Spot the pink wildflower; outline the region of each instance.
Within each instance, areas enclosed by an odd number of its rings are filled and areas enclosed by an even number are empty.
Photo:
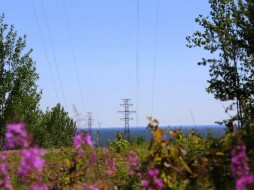
[[[158,177],[159,173],[160,172],[158,168],[153,168],[155,169],[150,169],[146,174],[146,175],[145,179],[141,181],[141,187],[143,187],[147,189],[151,189],[162,190],[164,186],[163,180]]]
[[[248,159],[246,153],[246,146],[244,145],[237,145],[231,152],[231,157],[232,155],[231,162],[231,168],[232,176],[236,179],[241,178],[243,176],[247,176],[249,173]]]
[[[97,166],[95,165],[97,164],[95,158],[96,160],[97,155],[96,152],[91,152],[90,155],[89,159],[89,163],[93,166]]]
[[[23,149],[20,151],[21,155],[21,164],[19,168],[18,172],[20,176],[24,176],[26,175],[33,170],[36,170],[37,172],[41,172],[44,164],[45,162],[43,158],[41,157],[44,155],[44,151],[41,149],[37,147],[31,147],[33,148]]]
[[[91,185],[89,186],[88,184],[84,183],[83,188],[83,189],[90,190],[99,190],[98,186],[96,185]]]
[[[83,139],[82,135],[75,135],[73,138],[73,145],[76,149],[80,149],[81,148],[83,143]]]
[[[231,152],[231,157],[232,155],[231,162],[231,169],[232,175],[235,179],[236,183],[236,189],[239,190],[246,190],[246,185],[249,184],[253,184],[254,182],[254,175],[250,175],[249,172],[248,158],[246,152],[246,146],[244,145],[237,145]]]
[[[91,185],[89,188],[89,190],[99,190],[98,186],[96,185]]]
[[[28,139],[27,134],[27,132],[25,128],[25,123],[23,122],[21,122],[17,124],[11,124],[7,125],[7,129],[5,134],[6,140],[6,145],[5,145],[7,149],[16,147],[17,146],[22,146],[26,148],[29,147],[29,143],[27,139]]]
[[[141,186],[144,187],[146,187],[146,189],[149,185],[149,181],[147,180],[142,180],[141,182]]]
[[[249,176],[244,176],[240,178],[236,181],[236,189],[239,190],[244,190],[248,189],[246,187],[247,184],[253,184],[254,180],[254,175],[247,175]]]
[[[103,148],[103,153],[105,156],[106,157],[105,162],[105,166],[109,167],[108,168],[106,172],[108,175],[112,175],[116,170],[117,172],[117,169],[115,165],[115,158],[113,158],[111,157],[108,149],[107,148]]]
[[[73,138],[73,145],[77,150],[82,148],[83,145],[89,145],[91,147],[93,146],[92,142],[91,137],[88,133],[85,138],[84,140],[84,137],[81,135],[75,135]]]
[[[40,182],[36,182],[32,184],[31,189],[34,190],[48,190],[48,188],[44,183]]]
[[[7,160],[6,153],[0,153],[1,162],[0,163],[0,187],[3,187],[9,190],[13,190],[13,188],[11,184],[10,177],[8,172],[9,168],[9,166],[6,162]]]
[[[137,153],[133,150],[131,150],[130,153],[131,153],[130,157],[127,158],[129,159],[127,159],[129,163],[129,173],[130,175],[134,175],[134,173],[137,173],[139,176],[139,174],[138,170],[139,171],[138,165],[139,167],[139,157]]]
[[[91,135],[87,134],[85,140],[85,144],[89,145],[91,148],[93,146],[92,139],[91,140]]]

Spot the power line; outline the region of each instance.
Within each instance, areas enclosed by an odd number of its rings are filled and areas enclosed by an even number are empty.
[[[61,79],[59,70],[58,65],[56,58],[56,57],[52,41],[51,35],[48,24],[47,18],[45,12],[44,3],[43,5],[43,0],[41,0],[42,7],[43,9],[43,13],[46,24],[47,29],[48,33],[51,46],[51,47],[53,54],[55,65],[56,65],[57,73],[60,84],[61,91],[63,96],[64,102],[65,107],[67,107],[67,105],[64,92],[63,89],[63,87]]]
[[[63,3],[65,16],[67,25],[68,33],[70,41],[71,49],[73,57],[73,61],[75,66],[76,75],[77,77],[78,83],[81,99],[84,112],[85,112],[85,105],[84,101],[85,102],[82,89],[81,86],[79,75],[79,74],[77,66],[76,59],[73,46],[72,41],[72,39],[70,29],[68,17],[66,9],[65,1],[63,0],[62,1]]]
[[[129,29],[128,40],[130,44],[129,47],[129,96],[131,99],[132,95],[132,51],[131,36],[131,29],[132,23],[131,25],[132,17],[131,7],[132,8],[130,5],[129,15],[130,13],[129,18]]]
[[[138,128],[139,122],[139,36],[140,30],[139,32],[140,28],[139,29],[140,21],[140,7],[139,0],[137,0],[137,28],[136,45],[136,124]]]
[[[58,93],[56,87],[52,72],[51,66],[50,65],[48,56],[45,45],[44,39],[42,34],[41,29],[38,18],[36,11],[35,4],[34,6],[34,1],[32,0],[32,3],[35,16],[37,23],[37,24],[39,31],[43,46],[44,51],[46,58],[47,63],[49,68],[51,78],[54,88],[58,102],[60,102],[59,99]]]
[[[97,124],[99,128],[101,124],[100,121],[100,117],[97,110],[97,105],[95,99],[95,95],[93,86],[93,82],[90,69],[90,65],[88,61],[87,63],[85,60],[85,63],[87,67],[88,76],[89,80],[90,90],[92,96],[92,100],[95,113],[95,118],[97,118]],[[84,43],[82,44],[86,44],[86,38],[83,36],[85,36],[85,32],[83,28],[83,25],[81,21],[81,16],[80,11],[81,5],[80,7],[80,2],[79,0],[77,1],[78,3],[79,10],[78,12],[79,20],[81,31],[83,35],[82,36]],[[86,51],[84,51],[84,55],[86,55]]]
[[[153,73],[152,88],[152,99],[151,114],[152,117],[153,113],[154,103],[154,99],[155,83],[155,79],[156,69],[157,53],[157,46],[158,30],[158,19],[159,13],[158,15],[159,11],[159,4],[160,0],[157,0],[156,18],[155,33],[154,51],[154,56],[153,69]]]

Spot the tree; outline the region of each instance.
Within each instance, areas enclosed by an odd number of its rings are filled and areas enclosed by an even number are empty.
[[[39,78],[39,76],[36,72],[35,63],[30,56],[32,49],[25,53],[23,52],[26,46],[26,36],[20,37],[17,38],[17,33],[12,25],[8,29],[8,25],[3,23],[4,15],[0,16],[0,140],[1,138],[0,146],[3,142],[2,141],[4,136],[5,126],[8,123],[12,122],[25,121],[31,129],[35,126],[39,115],[40,115],[39,103],[41,96],[41,91],[37,93],[37,87],[36,82]]]
[[[198,31],[191,36],[187,36],[188,47],[202,47],[211,53],[216,53],[216,58],[207,59],[203,58],[199,65],[210,65],[209,73],[211,78],[208,80],[209,86],[207,90],[208,93],[213,93],[215,98],[224,101],[233,101],[233,107],[235,104],[237,111],[237,115],[230,120],[232,121],[237,120],[239,126],[250,121],[254,108],[253,104],[254,84],[254,64],[253,60],[254,52],[253,38],[254,30],[254,0],[209,0],[211,8],[210,16],[204,17],[201,14],[195,21],[205,29],[202,32]]]
[[[63,107],[58,103],[56,106],[51,109],[51,111],[47,110],[45,114],[43,114],[42,119],[40,123],[40,127],[36,128],[36,130],[34,133],[34,139],[38,145],[39,144],[41,147],[48,148],[54,147],[71,146],[72,144],[72,138],[76,132],[76,123],[69,117],[67,112],[65,112]]]

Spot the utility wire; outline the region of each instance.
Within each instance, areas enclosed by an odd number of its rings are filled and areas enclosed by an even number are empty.
[[[131,9],[130,11],[129,24],[129,29],[128,40],[130,44],[129,49],[129,97],[132,98],[132,63],[131,65],[132,61],[131,56],[132,55],[131,46],[132,46],[131,41],[131,15],[132,17],[131,13]]]
[[[159,13],[158,15],[159,11],[159,4],[160,0],[157,0],[156,18],[155,33],[154,51],[154,55],[153,68],[153,73],[152,88],[152,101],[151,112],[151,116],[153,116],[154,100],[155,83],[155,81],[156,68],[157,54],[157,46],[158,30],[158,19]]]
[[[139,0],[137,0],[137,28],[136,45],[136,124],[138,128],[139,122],[139,43],[140,27],[140,5]]]
[[[72,39],[70,29],[68,17],[66,7],[65,2],[66,1],[62,0],[63,3],[65,16],[67,25],[68,33],[70,41],[71,48],[73,59],[74,64],[77,78],[78,82],[79,89],[82,103],[84,114],[85,112],[85,102],[82,89],[81,86],[79,74],[77,66],[77,63],[75,55],[73,46],[72,41]]]
[[[86,62],[85,63],[87,67],[88,76],[89,78],[90,90],[92,97],[93,105],[95,113],[95,118],[97,118],[97,124],[100,129],[101,122],[100,124],[100,117],[97,111],[97,105],[95,99],[95,95],[93,85],[92,74],[91,76],[90,66],[89,62],[84,61]],[[86,44],[86,38],[84,37],[85,35],[85,33],[83,25],[81,21],[82,21],[80,12],[82,11],[80,11],[81,7],[80,2],[79,0],[77,1],[78,3],[79,10],[78,12],[79,20],[81,31],[83,35],[82,36],[84,43],[82,44]],[[86,55],[86,50],[84,53],[85,57]]]
[[[132,98],[132,68],[133,70],[132,66],[133,68],[132,62],[133,64],[132,59],[132,46],[133,44],[131,43],[132,37],[131,33],[132,25],[132,8],[130,5],[129,14],[130,14],[129,17],[129,32],[128,36],[129,46],[129,97]]]
[[[64,101],[64,104],[67,110],[67,103],[65,97],[64,90],[63,92],[63,87],[61,79],[58,65],[54,49],[52,41],[51,35],[48,24],[47,18],[45,12],[44,3],[43,5],[43,0],[41,0],[41,2],[43,10],[44,17],[46,24],[48,33],[51,46],[52,51],[53,53],[54,61],[56,66],[58,78],[60,83],[60,86]]]
[[[36,10],[34,3],[34,1],[32,0],[32,3],[35,16],[37,23],[37,24],[39,31],[43,46],[44,51],[46,58],[47,63],[49,68],[51,78],[54,88],[58,102],[60,102],[59,99],[59,98],[55,82],[53,76],[52,70],[50,64],[48,56],[45,45],[44,39],[42,34],[41,29],[39,22],[39,21]]]

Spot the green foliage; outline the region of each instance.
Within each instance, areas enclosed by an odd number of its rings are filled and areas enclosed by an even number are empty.
[[[26,36],[21,37],[17,37],[17,32],[15,31],[13,26],[8,27],[8,25],[3,22],[4,18],[4,14],[0,18],[0,139],[3,140],[3,136],[5,129],[5,124],[12,122],[17,122],[22,120],[26,122],[31,130],[36,126],[37,120],[40,114],[39,106],[39,102],[41,97],[41,92],[37,92],[37,87],[36,82],[39,78],[39,76],[36,72],[35,63],[30,56],[32,49],[25,53],[23,52],[26,46]]]
[[[254,7],[253,0],[241,0],[237,1],[231,0],[209,0],[210,5],[211,7],[210,16],[205,17],[201,15],[195,19],[197,23],[205,29],[202,32],[198,31],[191,36],[186,37],[189,43],[187,47],[202,47],[211,53],[216,53],[216,58],[207,59],[203,58],[199,65],[209,65],[210,67],[209,73],[211,78],[208,80],[209,86],[206,91],[214,94],[215,98],[223,101],[227,101],[229,100],[234,102],[231,107],[236,106],[237,110],[237,116],[231,120],[239,120],[245,124],[249,122],[249,120],[253,120],[253,117],[250,117],[250,113],[253,113],[253,96],[254,82],[253,78],[254,72],[254,64],[253,60],[254,52],[253,38],[254,24],[254,15],[253,17]]]
[[[133,137],[130,139],[130,143],[134,145],[141,145],[145,143],[145,140],[143,136],[139,136],[137,137]]]
[[[124,150],[130,146],[130,144],[126,139],[124,135],[120,132],[118,130],[117,135],[116,141],[115,139],[113,142],[109,142],[109,144],[110,148],[111,148],[117,152],[120,152]]]
[[[215,138],[211,135],[207,138],[205,138],[200,135],[192,128],[187,134],[183,134],[181,130],[173,130],[167,129],[163,131],[158,127],[158,121],[150,118],[150,124],[148,125],[153,135],[153,139],[150,147],[150,153],[144,160],[142,164],[142,173],[152,168],[160,168],[160,178],[162,178],[167,189],[234,189],[234,185],[232,182],[232,178],[230,168],[230,156],[229,158],[230,151],[234,146],[239,138],[244,134],[241,131],[237,133],[233,132],[227,132],[222,138]],[[170,139],[162,138],[167,132],[171,135]]]
[[[68,116],[68,112],[65,112],[64,108],[58,103],[56,106],[51,109],[51,111],[47,110],[46,113],[42,115],[40,123],[40,127],[36,128],[34,135],[35,142],[42,147],[47,148],[57,147],[70,146],[72,145],[72,138],[74,135],[76,131],[76,125],[74,121]]]

